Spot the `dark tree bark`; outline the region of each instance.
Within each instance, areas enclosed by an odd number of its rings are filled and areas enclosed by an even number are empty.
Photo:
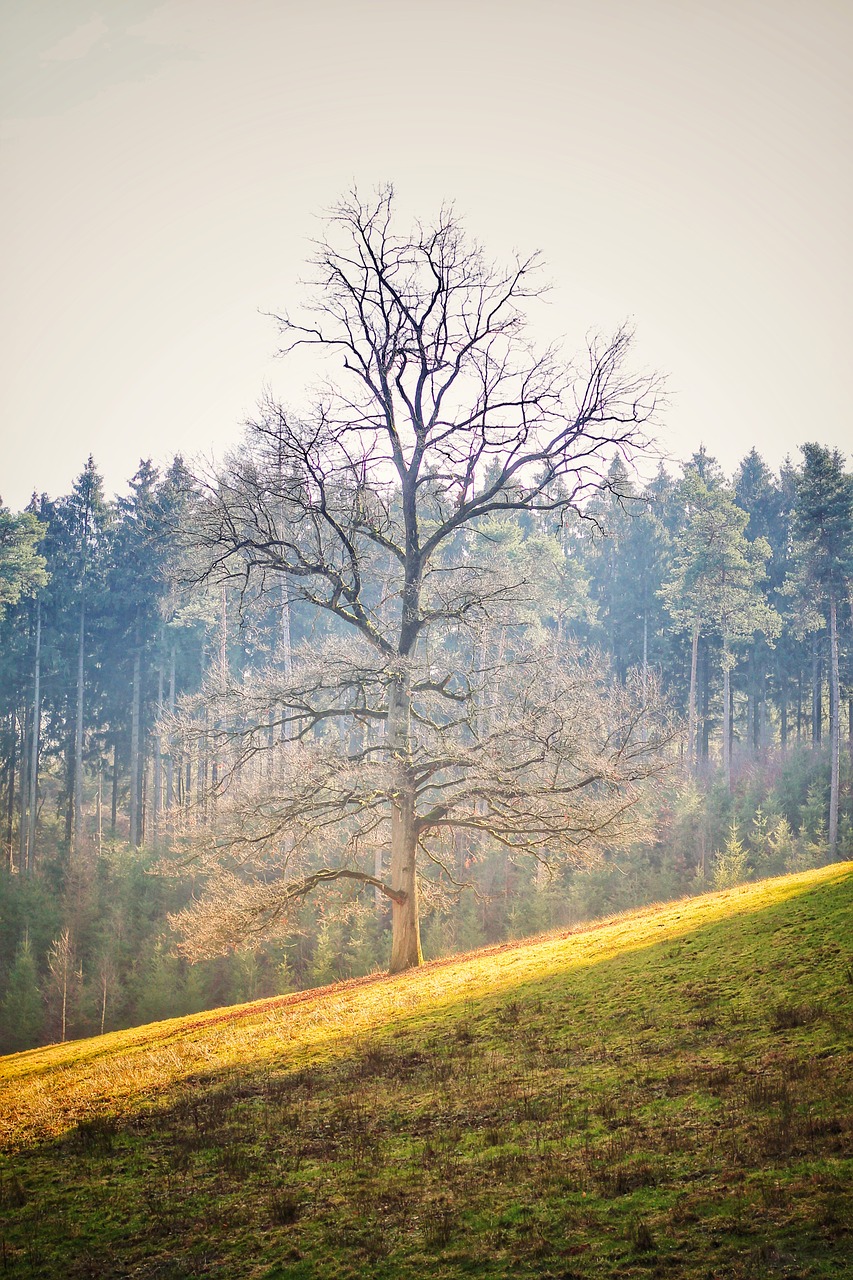
[[[152,803],[151,830],[152,840],[155,845],[160,835],[163,789],[163,766],[162,739],[160,727],[164,711],[164,702],[165,662],[163,629],[161,625],[159,637],[157,676],[157,698],[154,730],[152,735],[153,757]]]
[[[80,605],[77,660],[77,683],[73,756],[73,815],[72,848],[74,852],[79,851],[82,829],[83,793],[83,770],[82,766],[84,713],[84,669],[85,647],[86,607],[84,599]]]
[[[834,856],[837,847],[838,835],[839,796],[840,778],[840,685],[837,616],[837,608],[834,590],[830,586],[829,602],[830,680],[830,744],[831,766],[830,805],[828,832],[828,842],[830,854]]]
[[[111,803],[110,826],[111,834],[114,839],[117,831],[119,772],[119,758],[118,733],[114,729],[113,736],[112,765],[111,778]]]
[[[6,845],[8,850],[9,866],[11,870],[14,862],[13,853],[13,835],[17,757],[17,725],[15,712],[11,711],[9,717],[9,739],[7,773],[6,810]]]
[[[29,777],[30,749],[32,730],[32,717],[31,710],[25,703],[21,728],[19,784],[18,869],[21,875],[26,874],[27,852],[27,834],[28,826],[27,803],[29,791]]]
[[[39,748],[41,717],[41,599],[36,602],[36,623],[34,668],[33,721],[29,785],[29,818],[27,844],[26,869],[28,873],[32,872],[34,865],[38,801]]]
[[[812,710],[811,719],[812,741],[814,746],[819,745],[822,739],[822,723],[823,717],[822,694],[822,665],[818,641],[816,637],[812,644]]]
[[[139,645],[137,628],[137,643],[134,654],[132,685],[130,763],[129,839],[132,847],[138,847],[140,840],[140,773],[141,705],[141,655]]]

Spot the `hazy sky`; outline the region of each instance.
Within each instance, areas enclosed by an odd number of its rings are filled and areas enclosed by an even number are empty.
[[[589,329],[611,330],[627,317],[637,326],[637,362],[667,372],[671,399],[663,445],[680,458],[704,443],[730,471],[753,442],[773,466],[806,439],[853,448],[849,384],[853,324],[852,183],[853,5],[847,0],[163,0],[0,0],[3,54],[0,150],[2,497],[17,508],[34,489],[64,493],[91,451],[111,490],[122,489],[142,456],[208,453],[232,444],[267,383],[286,400],[298,397],[276,352],[277,330],[262,312],[293,306],[318,214],[352,183],[394,182],[404,209],[427,216],[451,198],[472,232],[495,254],[540,248],[555,286],[541,327],[577,350]]]

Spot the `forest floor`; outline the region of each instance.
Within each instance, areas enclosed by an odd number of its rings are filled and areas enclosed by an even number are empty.
[[[578,1280],[594,1277],[750,1278],[853,1277],[853,862],[626,914],[579,930],[452,958],[394,978],[375,977],[0,1059],[0,1275],[14,1277],[254,1278],[258,1280],[476,1276]]]

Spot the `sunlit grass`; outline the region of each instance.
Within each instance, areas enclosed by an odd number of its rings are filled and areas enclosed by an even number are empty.
[[[851,869],[845,864],[624,914],[568,933],[489,949],[392,978],[381,976],[368,980],[184,1017],[0,1058],[0,1135],[5,1143],[57,1135],[93,1111],[140,1104],[150,1092],[158,1096],[200,1072],[289,1066],[298,1068],[348,1051],[366,1035],[411,1020],[436,1018],[461,1002],[500,994],[525,983],[588,968],[606,960],[690,934],[692,930],[795,897],[813,884],[844,879]]]
[[[842,1275],[852,1239],[842,1225],[850,1207],[853,863],[831,867],[627,914],[579,931],[474,953],[394,978],[377,977],[0,1059],[0,1132],[9,1155],[0,1183],[13,1223],[2,1245],[19,1275],[90,1274],[114,1235],[117,1205],[126,1223],[120,1276],[165,1251],[175,1276],[204,1274],[209,1263],[217,1275],[632,1275],[652,1259],[675,1275],[702,1277],[724,1257],[729,1275]],[[88,1207],[80,1239],[59,1228],[84,1190]]]

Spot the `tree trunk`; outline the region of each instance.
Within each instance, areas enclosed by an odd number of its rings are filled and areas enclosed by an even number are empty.
[[[648,662],[648,611],[644,606],[643,619],[642,667],[642,680],[644,701],[647,694],[648,686],[649,663]],[[647,740],[647,729],[644,717],[641,733],[641,739],[644,744]],[[537,883],[541,868],[541,863],[537,871]]]
[[[382,844],[377,840],[374,852],[374,866],[373,873],[376,880],[381,882],[383,879],[384,865]],[[374,888],[374,904],[377,910],[381,912],[385,907],[385,895],[378,883]]]
[[[642,661],[643,684],[644,690],[647,686],[648,676],[648,611],[644,608],[643,617],[643,638]]]
[[[748,658],[746,680],[746,721],[743,742],[745,746],[752,742],[753,752],[755,747],[754,740],[754,731],[756,719],[755,712],[755,686],[754,653],[750,652]]]
[[[727,644],[724,639],[722,660],[723,670],[723,772],[727,790],[731,791],[731,674],[730,659]]]
[[[81,602],[78,640],[77,689],[74,747],[74,771],[72,851],[79,851],[82,829],[82,810],[83,774],[82,765],[84,702],[84,652],[85,630],[85,601]]]
[[[145,751],[143,749],[140,754],[140,806],[139,837],[140,845],[144,846],[146,842],[146,822],[149,770]]]
[[[103,847],[103,760],[99,753],[97,769],[96,825],[97,839],[97,851],[99,859],[102,855]]]
[[[118,734],[114,730],[113,741],[112,768],[111,791],[111,836],[115,839],[117,824],[118,794]]]
[[[213,732],[210,739],[212,747],[210,758],[211,771],[210,806],[215,816],[220,776],[220,758],[219,753],[222,749],[223,733],[227,723],[223,720],[216,720],[212,726]],[[220,601],[219,651],[219,683],[223,694],[227,686],[228,671],[227,662],[227,601],[224,582],[221,586]]]
[[[139,841],[139,764],[140,718],[141,666],[141,656],[137,645],[134,660],[132,690],[130,773],[129,839],[132,847],[138,847]]]
[[[837,848],[840,767],[840,692],[837,611],[834,591],[830,587],[829,611],[830,633],[830,733],[831,755],[831,778],[828,841],[830,855],[834,856]]]
[[[279,664],[287,682],[291,680],[293,669],[293,653],[291,623],[291,611],[288,584],[285,579],[281,584],[280,607]],[[293,741],[296,726],[292,725],[288,718],[289,710],[286,706],[282,709],[285,722],[281,728],[279,737],[283,741]]]
[[[28,825],[27,818],[27,804],[29,789],[29,754],[30,736],[32,729],[29,710],[25,704],[23,721],[21,729],[20,767],[19,774],[19,817],[18,840],[18,869],[20,874],[25,874],[26,868],[26,841]]]
[[[9,869],[12,870],[14,862],[13,853],[13,837],[14,805],[17,761],[17,728],[15,712],[11,711],[10,717],[7,802],[6,825],[6,843],[8,847]]]
[[[75,776],[74,749],[74,731],[70,729],[67,736],[65,752],[66,760],[65,830],[65,841],[70,854],[73,850],[73,823]]]
[[[156,722],[153,740],[153,768],[151,818],[151,835],[152,843],[156,844],[160,834],[162,799],[162,745],[160,724],[163,713],[163,701],[165,673],[164,668],[164,647],[163,630],[161,626],[159,648]]]
[[[174,757],[171,742],[166,760],[166,809],[170,815],[174,802]],[[171,649],[170,660],[168,694],[168,707],[170,718],[174,715],[175,707],[176,683],[176,646],[173,642]]]
[[[821,662],[817,637],[813,640],[812,667],[812,742],[814,747],[820,743],[822,735],[822,681]]]
[[[702,705],[700,746],[697,746],[697,755],[705,769],[709,758],[710,736],[710,667],[711,663],[710,646],[707,642],[701,648],[701,659],[699,667],[701,673]]]
[[[693,626],[692,641],[691,666],[688,711],[688,734],[686,758],[687,773],[693,774],[695,765],[696,722],[696,694],[699,638],[700,628],[697,621]]]
[[[204,730],[199,742],[196,766],[196,788],[197,802],[201,805],[204,822],[208,820],[209,815],[208,796],[209,787],[208,782],[208,770],[209,766],[208,749],[208,743],[210,732],[210,723],[209,710],[205,707]]]
[[[392,685],[389,700],[387,729],[388,747],[397,770],[397,783],[392,802],[391,829],[391,887],[397,893],[405,895],[402,901],[392,900],[392,948],[390,972],[395,973],[420,965],[423,959],[420,941],[416,865],[417,840],[415,822],[415,793],[409,764],[410,708],[410,693],[407,678],[401,674]]]
[[[29,874],[33,869],[35,857],[35,843],[37,812],[41,693],[40,688],[41,636],[41,601],[38,599],[36,609],[36,625],[34,671],[33,718],[29,787],[29,823],[27,843],[26,869]]]
[[[108,985],[108,976],[105,968],[101,974],[101,991],[102,997],[101,1006],[100,1029],[100,1035],[104,1034],[107,1003]]]

